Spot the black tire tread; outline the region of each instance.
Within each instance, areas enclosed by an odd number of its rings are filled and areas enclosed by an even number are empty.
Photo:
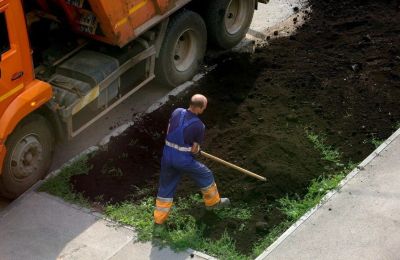
[[[207,33],[206,26],[204,21],[200,15],[192,11],[188,10],[183,10],[174,15],[170,20],[167,29],[163,43],[161,47],[155,70],[156,74],[156,79],[159,83],[169,85],[167,86],[173,87],[186,81],[191,79],[197,71],[201,62],[204,57],[207,43]],[[168,64],[168,54],[172,51],[171,48],[175,42],[176,36],[183,27],[190,26],[195,26],[199,33],[204,35],[201,36],[202,40],[200,43],[201,45],[201,53],[196,64],[186,73],[181,73],[177,72],[171,68]]]
[[[251,23],[253,17],[254,11],[248,18],[244,27],[236,34],[233,37],[229,36],[225,29],[224,24],[224,19],[227,7],[230,1],[231,0],[211,0],[208,5],[207,10],[205,17],[205,21],[207,26],[208,36],[210,43],[217,47],[224,49],[230,49],[237,45],[245,36]],[[242,0],[245,1],[252,1],[251,5],[255,7],[255,0]]]

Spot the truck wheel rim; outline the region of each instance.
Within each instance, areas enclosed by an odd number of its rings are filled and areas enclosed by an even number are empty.
[[[245,23],[247,18],[248,11],[250,7],[250,1],[244,0],[231,0],[226,10],[225,17],[225,26],[226,30],[228,33],[233,35],[237,33],[241,30]]]
[[[181,72],[188,70],[196,60],[198,49],[198,45],[196,39],[195,33],[191,30],[186,30],[179,36],[176,42],[173,54],[173,62],[176,69]]]
[[[34,134],[27,135],[18,142],[11,156],[10,165],[10,169],[13,177],[17,180],[21,181],[26,178],[30,176],[35,175],[40,171],[40,166],[42,162],[43,158],[43,149],[42,145],[38,139]]]

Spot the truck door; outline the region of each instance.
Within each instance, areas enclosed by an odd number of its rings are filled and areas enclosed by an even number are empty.
[[[23,78],[24,74],[23,69],[22,57],[20,52],[19,39],[17,32],[21,30],[25,30],[25,26],[21,21],[14,21],[15,15],[13,8],[17,1],[2,0],[4,1],[0,1],[0,117],[7,107],[12,101],[14,97],[20,93],[24,89]],[[16,28],[19,26],[24,26],[23,28]]]

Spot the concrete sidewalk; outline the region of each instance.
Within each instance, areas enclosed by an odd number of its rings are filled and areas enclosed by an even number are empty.
[[[49,260],[60,259],[76,259],[95,260],[108,259],[112,260],[123,259],[163,259],[167,260],[186,259],[212,259],[204,255],[192,251],[177,253],[168,248],[159,248],[151,243],[135,243],[136,235],[134,231],[103,219],[99,215],[93,214],[88,210],[66,203],[59,199],[44,193],[29,192],[0,214],[0,260],[31,259]]]
[[[294,231],[281,237],[279,242],[274,244],[257,259],[400,259],[400,133],[399,129],[388,141],[388,145],[383,144],[378,150],[382,150],[379,154],[373,153],[370,158],[375,157],[359,170],[349,176],[347,183],[324,204],[301,223],[292,227]]]

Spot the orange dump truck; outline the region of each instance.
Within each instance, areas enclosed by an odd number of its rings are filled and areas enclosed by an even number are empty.
[[[201,64],[208,43],[223,49],[231,48],[241,41],[250,26],[257,0],[0,0],[0,179],[0,191],[3,196],[15,198],[46,175],[51,163],[55,142],[71,139],[80,133],[101,117],[154,78],[166,85],[175,86],[192,78]]]

